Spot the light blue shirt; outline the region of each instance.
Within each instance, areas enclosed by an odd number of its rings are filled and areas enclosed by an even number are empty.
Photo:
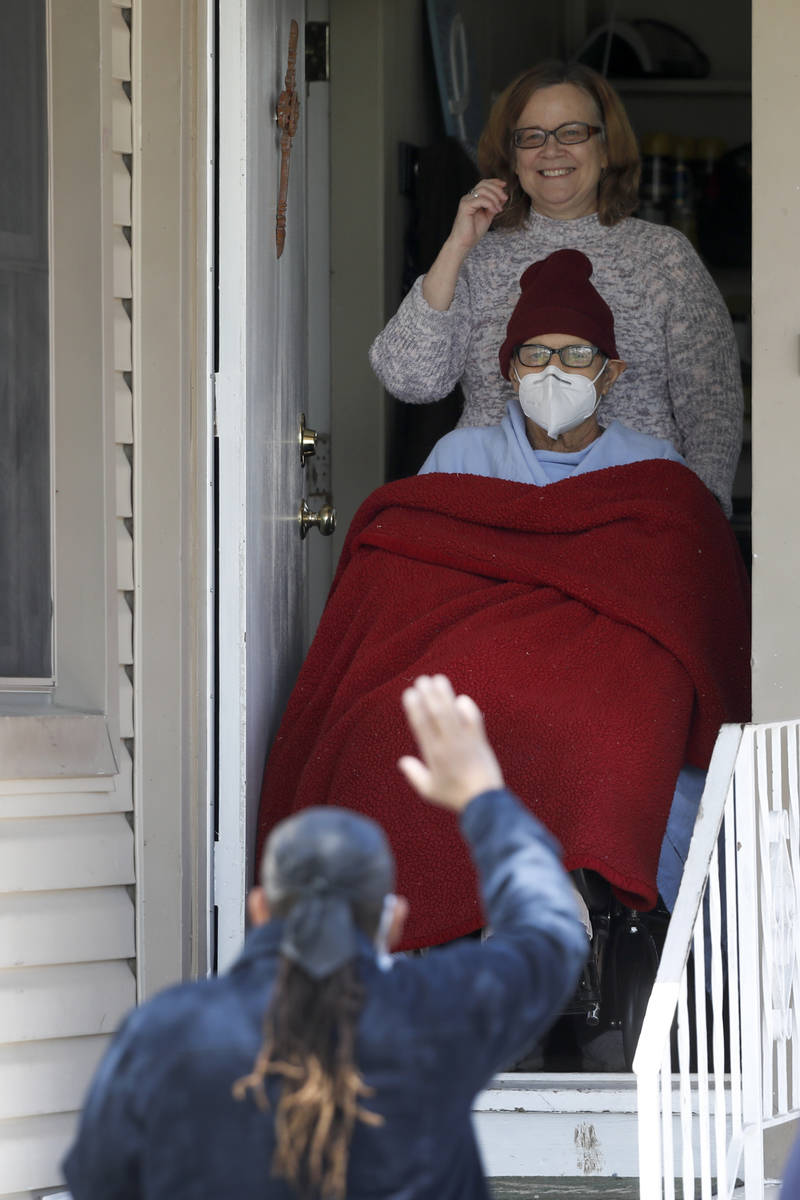
[[[458,428],[439,439],[418,474],[437,472],[478,475],[543,486],[570,476],[651,459],[665,459],[687,465],[669,440],[637,432],[615,420],[585,450],[569,453],[535,450],[528,439],[525,421],[518,398],[509,398],[505,416],[498,426]],[[661,850],[657,878],[659,891],[670,912],[674,905],[705,780],[705,772],[686,763],[680,772]]]
[[[568,453],[535,450],[528,439],[525,421],[518,399],[515,395],[509,399],[505,415],[499,425],[458,428],[439,439],[418,474],[437,472],[472,474],[543,486],[570,476],[651,459],[668,459],[685,465],[685,461],[669,440],[637,432],[615,420],[584,450]]]

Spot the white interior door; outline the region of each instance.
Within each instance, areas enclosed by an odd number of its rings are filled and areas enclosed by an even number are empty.
[[[304,0],[227,0],[219,5],[219,251],[219,353],[216,392],[218,451],[218,832],[214,860],[218,966],[222,970],[237,954],[243,935],[245,896],[253,874],[253,840],[264,759],[302,658],[305,609],[305,543],[300,541],[297,513],[305,489],[298,444],[299,420],[307,399],[306,192],[305,163]],[[279,258],[276,251],[276,212],[281,170],[280,132],[275,119],[277,101],[285,83],[292,19],[298,23],[295,87],[301,108],[290,156],[285,246]]]

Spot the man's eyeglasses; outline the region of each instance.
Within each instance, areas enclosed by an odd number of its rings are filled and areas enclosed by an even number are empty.
[[[560,145],[571,145],[583,143],[596,134],[603,132],[603,127],[581,122],[569,122],[561,125],[555,129],[547,130],[537,127],[527,127],[515,129],[513,133],[513,143],[516,148],[537,148],[543,146],[552,134]]]
[[[522,365],[531,368],[539,368],[546,367],[554,354],[558,356],[563,366],[570,368],[582,368],[589,367],[599,352],[598,347],[587,344],[573,344],[557,349],[551,348],[545,345],[536,343],[526,343],[515,348],[515,354]]]

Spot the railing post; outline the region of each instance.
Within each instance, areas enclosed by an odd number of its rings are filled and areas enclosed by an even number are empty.
[[[715,1161],[717,1196],[729,1198],[743,1177],[745,1200],[764,1200],[764,1129],[797,1120],[800,1110],[800,1005],[797,982],[800,977],[800,952],[795,932],[800,906],[800,720],[759,726],[723,726],[717,740],[680,887],[633,1063],[638,1082],[640,1113],[639,1146],[642,1200],[674,1200],[675,1156],[679,1157],[684,1196],[692,1193],[696,1185],[695,1150],[699,1150],[702,1195],[709,1197]],[[680,1143],[672,1148],[672,1085],[669,1031],[678,1004],[679,1091],[681,1104]],[[713,1073],[708,1071],[705,976],[710,964],[713,1020]],[[687,954],[694,939],[695,1029],[690,1031],[687,1010]],[[728,999],[729,1071],[726,1075],[722,1017],[724,991]],[[707,886],[711,954],[708,960],[702,897]],[[724,872],[718,872],[717,842],[724,819]],[[690,1036],[694,1044],[696,1107],[689,1074]],[[710,1095],[714,1097],[712,1152]]]
[[[637,1082],[638,1129],[639,1179],[639,1192],[640,1200],[662,1200],[663,1192],[662,1187],[663,1167],[660,1128],[659,1082],[657,1072],[648,1071],[645,1075],[639,1076]]]
[[[632,1068],[637,1077],[639,1116],[638,1138],[641,1200],[661,1200],[675,1195],[675,1152],[672,1134],[673,1127],[670,1029],[680,1002],[683,1017],[680,1030],[681,1060],[679,1067],[681,1107],[680,1170],[686,1195],[694,1185],[692,1090],[689,1074],[688,1019],[686,1008],[686,982],[687,958],[695,925],[700,921],[698,960],[699,1006],[705,997],[702,901],[711,860],[716,861],[715,850],[723,815],[732,806],[732,783],[742,734],[740,726],[728,725],[721,728],[712,758],[678,897],[673,911],[656,980],[646,1012]],[[705,1195],[710,1193],[710,1138],[708,1128],[700,1135]],[[723,1122],[716,1143],[718,1157],[724,1145],[725,1101],[724,1087],[715,1094],[715,1105],[723,1105],[721,1118],[715,1110],[715,1122]],[[709,1122],[708,1095],[699,1098],[697,1121]],[[714,911],[718,936],[720,923],[719,891],[714,896]],[[721,969],[718,964],[716,996],[721,996]],[[708,1089],[708,1072],[705,1066],[700,1073]],[[720,1054],[716,1054],[716,1075],[720,1075]],[[719,1173],[725,1179],[725,1165]]]
[[[737,846],[737,903],[739,919],[739,958],[750,965],[740,976],[740,1002],[742,1041],[742,1103],[745,1200],[762,1200],[764,1167],[762,1116],[762,1066],[763,1044],[761,1004],[761,950],[759,936],[758,843],[758,805],[755,764],[755,727],[749,725],[744,729],[735,774],[734,802],[736,814]]]

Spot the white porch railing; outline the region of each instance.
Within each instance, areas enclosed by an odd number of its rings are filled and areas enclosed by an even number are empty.
[[[800,910],[800,720],[778,724],[723,727],[716,744],[682,882],[634,1060],[638,1088],[640,1200],[675,1200],[677,1179],[682,1181],[682,1197],[729,1198],[743,1181],[745,1200],[762,1200],[764,1193],[764,1130],[800,1117],[800,940],[794,925]]]

